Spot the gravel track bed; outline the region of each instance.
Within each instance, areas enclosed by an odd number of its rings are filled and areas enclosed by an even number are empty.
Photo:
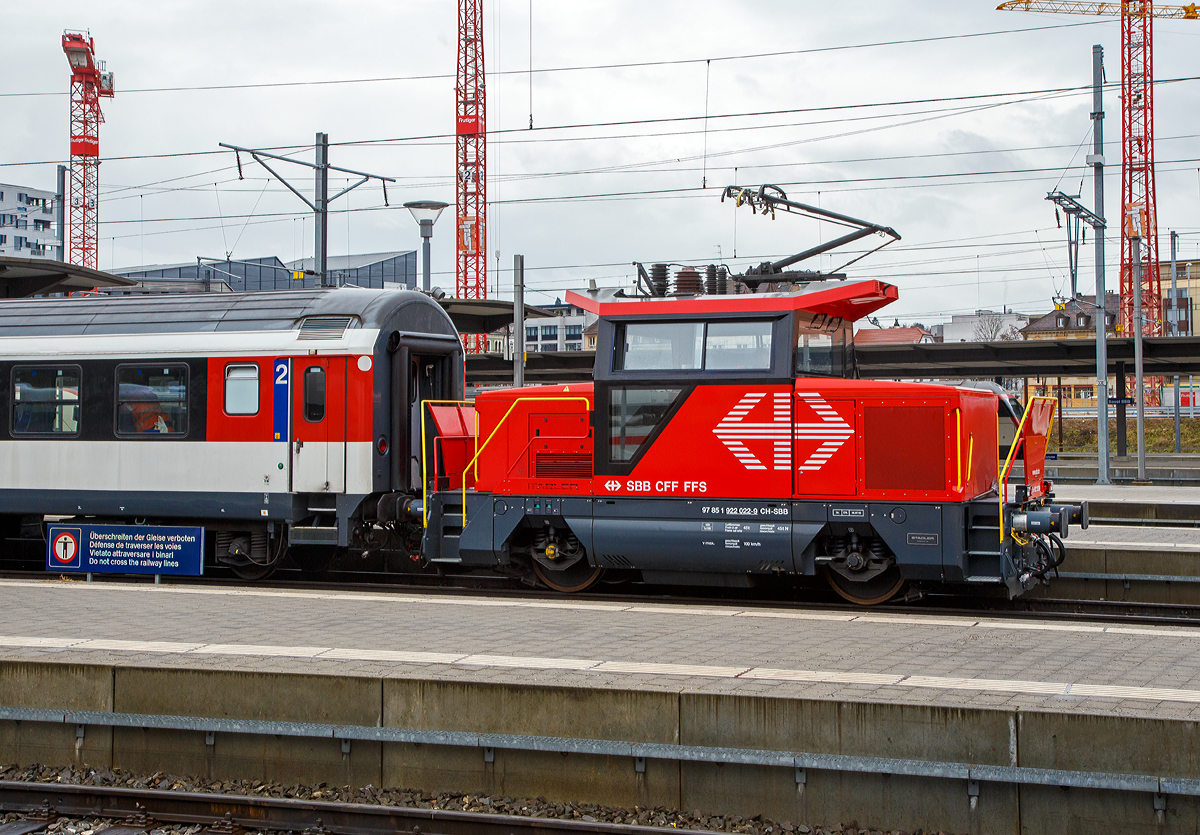
[[[50,835],[97,835],[106,828],[120,822],[102,818],[90,817],[78,818],[60,817],[49,825],[46,831]],[[148,835],[199,835],[206,827],[199,825],[162,825],[148,831]],[[0,824],[23,819],[20,815],[13,814],[0,815]],[[276,835],[273,833],[257,832],[250,830],[244,835]]]
[[[664,807],[630,809],[583,803],[559,803],[540,798],[510,798],[471,793],[449,793],[433,794],[414,789],[312,785],[288,785],[262,780],[235,780],[217,781],[196,777],[170,775],[159,772],[147,775],[127,771],[34,765],[25,767],[0,765],[0,780],[24,782],[51,783],[280,798],[288,798],[519,816],[658,827],[681,830],[736,833],[745,835],[948,835],[939,831],[916,831],[860,829],[854,822],[832,826],[776,821],[760,816],[748,817],[682,811]],[[78,819],[61,818],[49,827],[49,835],[98,835],[111,821],[90,818]],[[199,835],[203,827],[191,825],[163,826],[152,829],[148,835]],[[11,814],[0,817],[0,823],[16,819],[20,816]],[[247,833],[247,835],[277,835],[273,833]]]

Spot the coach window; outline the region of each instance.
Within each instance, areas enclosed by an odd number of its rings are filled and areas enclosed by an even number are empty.
[[[671,408],[682,389],[653,389],[615,388],[611,390],[609,429],[610,445],[610,462],[626,462],[632,460]]]
[[[149,437],[175,436],[187,434],[187,387],[188,371],[185,365],[124,365],[117,368],[117,434],[124,436]]]
[[[74,366],[62,367],[16,367],[13,372],[13,399],[12,430],[14,434],[40,434],[64,436],[77,435],[79,431],[80,369]]]
[[[324,368],[316,366],[306,368],[303,379],[304,417],[308,422],[320,422],[325,417],[326,403],[326,377]]]
[[[229,415],[256,415],[259,410],[259,368],[257,364],[228,364],[225,369],[225,413]]]

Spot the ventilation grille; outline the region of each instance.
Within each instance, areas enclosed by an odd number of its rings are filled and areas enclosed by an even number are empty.
[[[564,478],[591,478],[593,474],[593,458],[591,454],[585,453],[540,453],[536,455],[535,464],[536,478],[541,479]]]
[[[340,339],[353,320],[353,316],[314,316],[303,319],[299,331],[298,340],[306,340]]]
[[[602,554],[602,558],[609,566],[617,568],[633,568],[632,562],[624,556],[619,554]]]

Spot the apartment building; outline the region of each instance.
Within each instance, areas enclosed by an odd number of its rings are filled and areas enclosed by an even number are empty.
[[[55,192],[37,190],[30,187],[0,183],[0,256],[62,260],[62,237],[56,221],[57,197]]]
[[[597,317],[575,306],[557,300],[554,304],[538,306],[552,315],[551,319],[540,319],[527,324],[525,330],[525,343],[527,352],[555,352],[584,350],[584,331]]]

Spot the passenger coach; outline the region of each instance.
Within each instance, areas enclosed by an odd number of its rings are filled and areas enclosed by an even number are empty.
[[[319,570],[352,544],[370,544],[380,496],[420,493],[420,433],[409,430],[419,420],[420,402],[462,398],[463,348],[450,318],[434,300],[415,291],[339,290],[0,301],[0,401],[7,419],[0,437],[0,518],[4,536],[14,536],[23,522],[40,522],[46,514],[101,522],[200,526],[205,529],[209,558],[250,579],[267,575],[286,551],[299,566]]]

